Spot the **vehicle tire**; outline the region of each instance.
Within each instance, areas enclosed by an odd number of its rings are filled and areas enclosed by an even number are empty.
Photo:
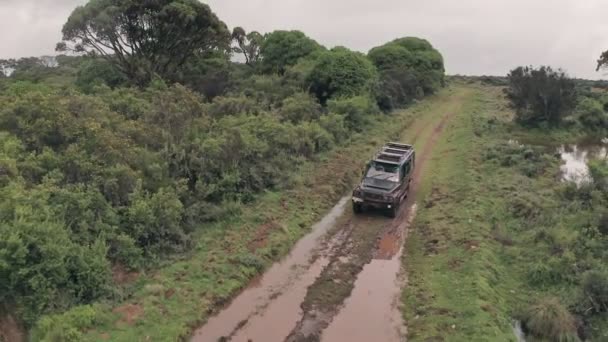
[[[359,203],[353,203],[353,211],[355,214],[359,214],[362,213],[363,209],[361,204]]]
[[[400,202],[396,202],[389,210],[389,212],[388,214],[390,218],[396,218],[398,214],[400,206]]]

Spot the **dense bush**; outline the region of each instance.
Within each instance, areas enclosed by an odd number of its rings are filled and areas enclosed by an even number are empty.
[[[578,104],[575,111],[578,114],[580,123],[588,129],[597,131],[608,128],[608,116],[604,110],[604,106],[598,101],[591,98],[585,97]]]
[[[388,110],[403,106],[416,98],[431,94],[440,88],[444,83],[444,71],[443,57],[427,40],[411,37],[405,37],[393,41],[381,46],[371,49],[368,55],[380,72],[381,77],[380,88],[378,94],[378,102],[382,109]]]
[[[549,67],[543,66],[537,69],[530,67],[519,67],[513,70],[508,74],[509,86],[507,90],[507,95],[516,111],[516,118],[518,122],[528,125],[538,125],[542,123],[552,125],[556,125],[560,124],[565,116],[571,113],[576,104],[576,99],[575,84],[563,71],[559,70],[555,71]]]
[[[329,98],[348,97],[370,94],[377,84],[377,72],[375,67],[363,54],[351,51],[342,47],[338,47],[324,53],[319,57],[309,76],[310,90],[318,99],[324,105]]]
[[[583,291],[585,295],[591,303],[595,311],[600,312],[604,312],[608,311],[608,273],[597,271],[589,271],[583,275],[582,285]]]
[[[574,318],[564,306],[556,298],[548,298],[540,300],[528,307],[524,315],[524,324],[529,333],[536,337],[546,339],[550,341],[568,342],[573,341],[579,341],[577,334],[577,326]]]
[[[89,305],[76,307],[62,314],[46,316],[38,322],[33,333],[32,339],[36,341],[47,342],[75,342],[82,341],[84,337],[83,332],[94,324],[98,317],[97,308]]]
[[[112,280],[112,267],[130,270],[153,267],[168,256],[189,251],[194,230],[207,228],[206,222],[228,218],[265,191],[290,187],[301,164],[344,142],[379,112],[374,96],[379,87],[377,69],[365,55],[339,47],[328,51],[300,31],[276,31],[264,36],[235,29],[232,38],[239,47],[232,50],[245,55],[248,65],[231,62],[229,32],[208,6],[189,0],[151,2],[123,1],[115,7],[108,1],[94,0],[76,9],[64,27],[64,42],[59,48],[73,48],[77,52],[92,51],[102,43],[112,47],[84,56],[0,61],[0,68],[15,67],[14,75],[0,78],[0,280],[0,307],[10,307],[28,328],[36,326],[41,340],[79,340],[95,319],[97,310],[85,305],[95,301],[110,298],[117,293]],[[411,39],[399,42],[414,53],[416,87],[412,88],[410,72],[387,68],[385,79],[397,84],[390,95],[393,102],[400,103],[425,87],[425,67],[436,67],[437,59],[422,42]],[[264,262],[254,256],[235,262],[260,268]],[[133,52],[123,44],[141,44]]]
[[[364,129],[363,125],[376,114],[380,111],[379,110],[375,102],[368,96],[356,96],[356,97],[331,100],[328,103],[328,108],[330,112],[340,114],[344,116],[346,121],[347,126],[350,130],[360,131]]]
[[[297,93],[292,96],[287,98],[283,101],[279,111],[280,114],[283,119],[296,123],[303,121],[307,121],[318,120],[322,111],[321,105],[312,97],[306,93]]]
[[[262,58],[262,69],[266,72],[278,73],[282,75],[288,67],[296,64],[300,59],[308,56],[314,52],[323,49],[320,45],[300,31],[285,31],[280,30],[267,34],[261,46],[260,51]]]
[[[112,64],[102,59],[91,59],[83,63],[83,64],[77,72],[75,85],[81,90],[86,93],[90,93],[93,91],[94,87],[102,84],[114,88],[118,86],[126,84],[128,81],[126,77]]]

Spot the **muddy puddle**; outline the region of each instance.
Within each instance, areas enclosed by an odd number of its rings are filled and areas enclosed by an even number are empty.
[[[565,145],[557,149],[561,156],[563,163],[561,167],[562,181],[573,182],[580,185],[591,181],[591,178],[588,166],[588,162],[593,159],[608,159],[608,141],[604,140],[602,143],[594,144]]]
[[[302,315],[300,305],[306,294],[307,289],[321,272],[328,262],[322,251],[316,250],[324,236],[342,214],[350,197],[345,197],[319,222],[312,227],[312,232],[300,240],[285,259],[271,267],[264,275],[257,279],[228,305],[215,316],[211,317],[205,325],[195,331],[191,341],[196,342],[215,342],[224,340],[237,341],[280,341],[284,339]],[[339,239],[339,233],[336,238],[329,241],[324,249],[332,249],[333,240]],[[312,261],[313,256],[318,253],[319,257]],[[269,327],[266,322],[273,322],[273,326]]]
[[[401,257],[404,251],[403,242],[406,236],[408,227],[414,219],[417,207],[415,203],[407,211],[406,218],[394,230],[384,235],[379,242],[378,249],[372,261],[366,265],[356,279],[354,288],[351,295],[345,302],[344,306],[333,320],[329,327],[322,334],[321,341],[331,342],[336,341],[362,342],[375,341],[403,341],[406,333],[404,324],[399,306],[401,290],[405,282],[405,275],[401,273]]]

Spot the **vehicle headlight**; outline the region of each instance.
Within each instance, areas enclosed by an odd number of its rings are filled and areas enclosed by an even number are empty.
[[[362,194],[360,188],[356,188],[353,192],[353,196],[356,197],[361,197]]]

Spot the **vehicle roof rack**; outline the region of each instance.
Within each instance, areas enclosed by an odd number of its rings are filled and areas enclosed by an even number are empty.
[[[386,162],[399,165],[403,163],[410,158],[413,153],[414,153],[413,146],[404,144],[396,143],[391,142],[382,147],[382,149],[377,153],[373,159],[382,162]]]
[[[385,144],[385,147],[398,149],[411,150],[413,149],[413,146],[408,144],[404,144],[395,142],[389,142]]]

